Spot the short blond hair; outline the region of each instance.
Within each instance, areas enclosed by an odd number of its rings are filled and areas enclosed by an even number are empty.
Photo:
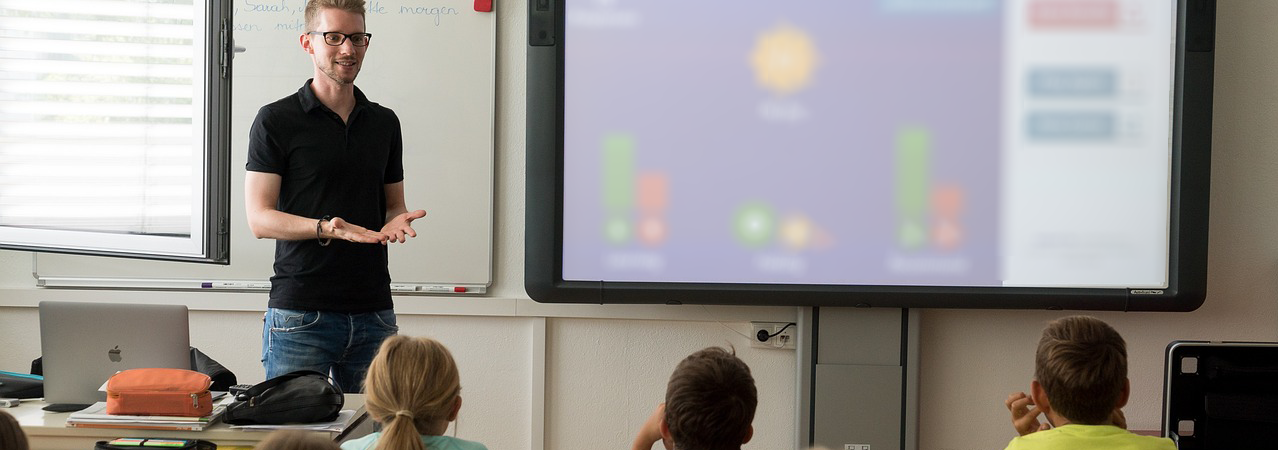
[[[309,0],[304,10],[305,31],[309,32],[316,31],[316,19],[321,9],[336,9],[357,14],[366,19],[365,12],[366,9],[364,0]]]
[[[1036,354],[1035,377],[1045,391],[1052,409],[1072,422],[1087,425],[1106,424],[1120,401],[1127,382],[1127,354],[1124,340],[1118,332],[1105,322],[1090,316],[1070,316],[1050,322],[1044,330]]]

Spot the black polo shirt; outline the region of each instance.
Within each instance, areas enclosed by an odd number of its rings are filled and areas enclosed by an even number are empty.
[[[246,170],[279,174],[282,178],[277,209],[283,212],[316,219],[326,216],[338,217],[371,230],[380,230],[384,224],[386,211],[385,185],[403,180],[401,126],[393,111],[369,101],[359,89],[355,89],[356,104],[346,123],[316,98],[309,79],[296,93],[260,108],[250,130]],[[364,312],[391,308],[387,251],[386,245],[356,243],[334,240],[327,246],[321,246],[316,238],[296,241],[277,240],[269,306],[276,308],[353,312]]]

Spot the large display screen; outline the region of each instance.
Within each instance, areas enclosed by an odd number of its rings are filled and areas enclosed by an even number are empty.
[[[571,301],[608,302],[608,288],[625,302],[759,303],[707,296],[761,292],[762,303],[1028,307],[1131,309],[1131,297],[1165,300],[1158,309],[1193,309],[1203,300],[1184,300],[1185,271],[1205,272],[1206,172],[1210,139],[1210,46],[1189,39],[1206,31],[1205,2],[1153,0],[891,0],[801,2],[633,0],[558,1],[530,1],[529,92],[529,264],[554,264],[550,280],[526,280],[571,291],[575,283],[588,294]],[[1201,240],[1202,261],[1184,259],[1185,239]],[[1187,149],[1185,119],[1208,125]],[[1185,91],[1207,97],[1206,107],[1186,111]],[[541,152],[553,152],[553,175],[536,171]],[[548,184],[556,189],[553,204],[533,198]],[[1187,56],[1206,56],[1206,75],[1185,76],[1204,64]],[[537,207],[554,209],[544,221],[535,217]],[[968,302],[987,293],[1007,299]],[[1194,153],[1197,167],[1186,167],[1185,153]],[[1081,296],[1090,299],[1081,304],[1059,299]]]

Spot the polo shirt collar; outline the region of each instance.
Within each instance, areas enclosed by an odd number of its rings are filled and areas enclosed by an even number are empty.
[[[323,104],[319,101],[311,87],[314,78],[307,80],[298,92],[302,108],[306,112],[311,112],[317,108],[323,107]],[[354,92],[356,109],[365,106],[370,102],[358,87],[354,87]]]

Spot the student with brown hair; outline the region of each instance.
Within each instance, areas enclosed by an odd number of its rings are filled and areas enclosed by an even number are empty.
[[[381,431],[342,444],[341,448],[347,450],[487,450],[483,444],[443,435],[451,421],[456,420],[461,404],[459,371],[451,354],[445,346],[432,339],[421,337],[414,338],[397,335],[385,340],[371,363],[364,383],[365,403],[368,414],[384,427]]]
[[[29,445],[28,440],[24,432],[15,418],[7,412],[0,410],[0,450],[29,450]]]
[[[658,441],[662,441],[667,450],[717,450],[738,449],[752,438],[753,432],[752,423],[757,405],[757,391],[749,367],[733,353],[722,348],[712,347],[693,353],[677,365],[667,385],[665,402],[659,406],[642,427],[632,445],[632,450],[648,450]]]
[[[339,450],[339,446],[335,442],[324,435],[295,430],[284,429],[274,431],[254,447],[255,450]]]
[[[1125,430],[1126,424],[1121,408],[1126,405],[1130,392],[1130,383],[1127,377],[1127,355],[1125,342],[1116,330],[1101,320],[1087,316],[1070,316],[1050,322],[1044,330],[1036,351],[1035,378],[1031,384],[1031,393],[1015,392],[1006,399],[1005,405],[1011,413],[1013,425],[1020,435],[1009,442],[1008,450],[1106,449],[1155,450],[1176,450],[1170,439],[1136,435]],[[1040,414],[1046,419],[1047,423],[1039,423]]]

